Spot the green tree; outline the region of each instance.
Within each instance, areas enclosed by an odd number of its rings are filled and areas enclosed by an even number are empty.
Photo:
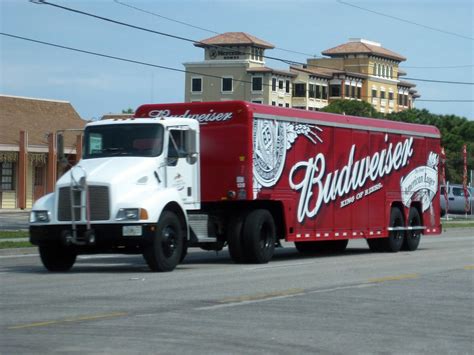
[[[446,179],[452,183],[462,183],[463,173],[463,166],[462,145],[467,144],[468,159],[467,160],[468,170],[474,168],[474,121],[471,121],[464,117],[453,115],[441,115],[433,114],[426,110],[413,109],[387,115],[386,118],[392,120],[413,123],[434,125],[440,130],[441,136],[441,145],[445,148],[446,156]]]
[[[328,106],[324,107],[321,111],[333,113],[345,114],[347,115],[367,117],[381,117],[381,115],[374,109],[372,105],[367,102],[363,101],[349,100],[340,99],[331,102]]]
[[[131,108],[130,107],[127,109],[122,109],[122,114],[134,114],[135,111]]]

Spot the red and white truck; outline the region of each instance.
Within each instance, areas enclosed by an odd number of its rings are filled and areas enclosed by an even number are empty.
[[[30,241],[39,246],[41,259],[48,270],[69,270],[80,253],[142,253],[152,271],[172,271],[184,258],[189,247],[200,247],[207,250],[219,250],[226,246],[234,262],[266,263],[271,259],[276,245],[282,240],[293,242],[300,252],[343,251],[350,239],[366,238],[371,251],[417,250],[421,235],[439,234],[441,230],[438,191],[439,174],[440,134],[436,127],[277,107],[238,101],[196,103],[150,104],[140,106],[132,119],[106,120],[90,123],[85,127],[83,156],[79,163],[58,180],[55,192],[40,199],[33,207],[30,219]]]

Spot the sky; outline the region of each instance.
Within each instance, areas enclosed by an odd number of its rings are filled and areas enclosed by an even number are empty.
[[[197,41],[225,32],[246,32],[275,45],[275,49],[266,51],[266,55],[303,63],[311,55],[321,55],[322,51],[347,42],[349,38],[362,38],[378,42],[384,47],[404,56],[408,60],[400,65],[410,78],[468,83],[472,85],[428,82],[411,80],[421,96],[415,107],[439,114],[454,114],[474,120],[474,2],[470,0],[266,0],[119,0],[124,3],[152,13],[136,10],[112,0],[49,0],[53,3],[100,16]],[[84,119],[96,119],[107,113],[120,113],[122,109],[135,108],[145,103],[182,102],[184,98],[184,73],[104,58],[47,46],[0,35],[0,94],[69,101]],[[0,32],[98,53],[184,70],[183,63],[203,60],[203,49],[196,47],[190,42],[141,31],[67,11],[45,4],[39,5],[26,0],[0,0]],[[283,62],[266,59],[266,66],[278,69],[289,69]],[[436,102],[420,100],[470,100],[471,102]]]

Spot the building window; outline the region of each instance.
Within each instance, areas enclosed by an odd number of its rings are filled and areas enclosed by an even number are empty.
[[[42,166],[35,166],[34,171],[34,186],[43,186],[44,184],[44,167]]]
[[[380,93],[380,97],[381,99],[385,99],[385,91],[381,91]]]
[[[403,96],[400,92],[398,95],[398,104],[401,105],[403,104]]]
[[[329,89],[330,93],[330,97],[340,97],[341,95],[341,85],[330,85]]]
[[[389,92],[388,96],[389,100],[393,100],[394,98],[394,93],[393,92]]]
[[[288,108],[290,107],[290,104],[289,103],[285,103],[285,107]]]
[[[283,90],[284,88],[284,82],[283,80],[279,80],[278,82],[278,86],[279,90]]]
[[[320,99],[321,97],[321,87],[320,85],[316,85],[316,94],[315,92],[316,98]]]
[[[197,92],[201,93],[202,91],[202,78],[195,77],[190,80],[192,80],[191,89],[192,93]]]
[[[293,96],[296,97],[306,97],[306,84],[302,83],[297,83],[299,84],[294,84],[294,91]]]
[[[344,96],[347,97],[351,96],[350,95],[350,88],[349,84],[346,84],[345,87],[345,92]]]
[[[233,90],[233,79],[230,77],[223,77],[222,80],[222,92],[232,92]]]
[[[322,98],[323,100],[327,100],[328,96],[327,98],[327,86],[322,86]]]
[[[312,98],[316,98],[316,92],[315,88],[317,86],[313,84],[309,84],[309,97]]]
[[[262,91],[263,85],[263,78],[261,77],[253,77],[252,80],[252,91]]]
[[[262,100],[252,100],[252,103],[255,103],[262,104]]]
[[[14,190],[14,164],[11,162],[3,162],[5,163],[0,163],[0,178],[1,188],[0,190],[5,191]]]
[[[372,94],[371,94],[373,98],[377,98],[377,90],[376,89],[372,89]]]
[[[351,86],[351,97],[354,98],[355,98],[355,86]]]
[[[272,91],[276,91],[277,78],[276,80],[276,78],[272,78]]]
[[[361,99],[361,87],[357,87],[357,98],[360,99]]]
[[[290,80],[286,80],[285,92],[288,93],[290,93]]]
[[[273,101],[271,102],[272,106],[276,106],[276,101]]]

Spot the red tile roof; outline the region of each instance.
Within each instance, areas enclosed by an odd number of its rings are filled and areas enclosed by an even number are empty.
[[[326,50],[321,53],[327,56],[333,57],[337,57],[341,55],[350,54],[370,54],[375,55],[386,58],[393,59],[397,61],[404,61],[407,59],[399,54],[392,51],[379,46],[361,41],[356,42],[352,41]]]
[[[238,45],[251,45],[259,47],[272,49],[274,46],[268,42],[267,42],[249,34],[242,32],[225,32],[227,33],[220,34],[210,38],[206,39],[194,44],[197,47],[221,46]]]

